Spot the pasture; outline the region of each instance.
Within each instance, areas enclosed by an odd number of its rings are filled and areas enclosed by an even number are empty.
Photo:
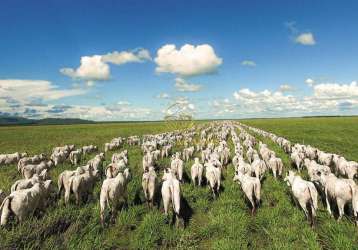
[[[267,172],[262,185],[262,203],[255,216],[251,216],[246,199],[238,184],[232,181],[234,171],[231,163],[224,172],[222,189],[218,198],[214,200],[207,186],[195,187],[190,183],[190,170],[193,160],[185,163],[186,182],[182,185],[182,203],[185,208],[184,225],[176,228],[168,223],[161,210],[147,208],[141,186],[142,168],[142,152],[138,146],[123,146],[129,150],[129,165],[134,176],[128,187],[128,205],[119,212],[115,223],[102,228],[99,221],[99,206],[98,201],[101,181],[97,182],[93,195],[86,204],[64,206],[63,199],[53,201],[52,205],[40,214],[19,224],[13,221],[6,228],[0,228],[0,249],[17,249],[21,248],[36,249],[195,249],[356,249],[358,245],[358,232],[350,218],[345,217],[340,223],[329,217],[320,201],[316,228],[311,228],[301,209],[294,205],[290,193],[290,188],[280,179],[276,180]],[[91,144],[97,145],[103,151],[103,144],[113,137],[165,132],[169,129],[165,123],[124,123],[56,126],[26,126],[0,127],[0,153],[6,153],[27,151],[30,155],[43,152],[49,154],[53,147],[68,144],[79,146]],[[351,160],[358,160],[358,143],[356,139],[358,135],[358,118],[307,118],[303,119],[269,119],[240,121],[248,125],[264,129],[286,137],[294,142],[303,142],[331,152],[339,153]],[[0,188],[8,192],[12,183],[21,177],[14,165],[0,167]],[[291,168],[290,158],[278,146],[268,139],[255,135],[259,139],[265,143],[283,160],[286,170]],[[75,169],[68,162],[55,167],[50,173],[55,182],[59,173],[66,169]],[[169,159],[159,160],[160,170],[171,164]],[[111,154],[107,154],[105,164],[110,162]],[[178,144],[173,151],[181,150],[183,146]],[[229,139],[229,146],[233,155],[233,145]]]

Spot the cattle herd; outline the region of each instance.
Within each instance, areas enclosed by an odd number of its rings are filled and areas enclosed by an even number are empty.
[[[17,168],[23,179],[16,181],[8,192],[0,189],[0,223],[3,227],[12,216],[21,222],[39,210],[43,211],[54,201],[49,197],[56,192],[58,199],[63,195],[65,205],[71,202],[71,194],[78,206],[86,202],[97,182],[102,182],[99,198],[100,213],[99,218],[104,227],[106,223],[105,210],[110,208],[111,220],[115,220],[119,204],[127,202],[127,185],[133,177],[130,168],[128,153],[132,146],[140,147],[142,152],[142,188],[146,203],[151,209],[158,202],[155,198],[156,194],[160,194],[165,216],[169,216],[169,210],[173,210],[173,220],[177,225],[181,219],[181,184],[186,181],[184,163],[194,160],[189,172],[192,185],[198,187],[206,184],[215,200],[220,194],[223,172],[232,166],[235,170],[231,180],[238,183],[250,204],[251,213],[255,214],[260,205],[261,197],[261,185],[266,175],[271,173],[275,179],[281,178],[291,187],[293,200],[300,206],[313,227],[318,206],[318,196],[322,197],[328,212],[332,215],[331,206],[338,206],[338,221],[343,217],[345,204],[349,203],[358,226],[358,188],[354,179],[357,174],[358,164],[336,154],[327,153],[309,145],[293,144],[284,138],[238,122],[226,121],[197,125],[189,129],[158,134],[114,138],[104,145],[104,152],[100,152],[97,146],[92,145],[76,148],[73,144],[54,148],[50,157],[41,154],[30,157],[25,153],[0,154],[0,166],[12,164],[17,164]],[[270,139],[281,147],[290,157],[297,171],[291,170],[290,166],[284,166],[283,161],[268,146],[258,139],[258,135]],[[67,161],[76,167],[71,170],[64,170],[58,177],[56,191],[48,171]],[[85,155],[97,153],[85,166],[78,166]],[[170,159],[170,163],[165,168],[160,168],[158,162],[163,159]],[[300,176],[302,169],[306,168],[309,177],[306,181]],[[113,153],[109,164],[105,164],[105,154]],[[124,144],[129,144],[128,151],[123,148]]]

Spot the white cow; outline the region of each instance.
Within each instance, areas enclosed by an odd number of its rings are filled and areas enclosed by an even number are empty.
[[[154,169],[154,167],[150,167],[143,173],[142,180],[142,186],[144,194],[147,204],[149,207],[153,207],[154,203],[154,196],[156,191],[157,179],[157,175]]]
[[[295,174],[295,172],[289,170],[289,174],[285,177],[284,181],[286,181],[288,186],[291,186],[293,195],[296,202],[298,202],[301,207],[303,210],[307,219],[310,219],[311,223],[311,226],[314,226],[314,222],[316,215],[316,210],[318,209],[318,205],[317,201],[318,193],[313,183],[312,182],[303,180],[300,176]],[[307,211],[307,204],[310,209],[312,211]]]
[[[45,159],[45,155],[43,154],[38,154],[40,155],[35,155],[32,157],[27,157],[21,158],[18,162],[18,171],[21,172],[21,170],[25,165],[32,164],[37,164],[44,160]]]
[[[93,153],[94,152],[98,151],[98,147],[94,145],[87,145],[89,146],[84,146],[82,147],[82,151],[84,155]]]
[[[58,177],[58,196],[60,196],[63,189],[68,190],[70,189],[70,184],[69,180],[71,176],[83,174],[85,172],[84,168],[80,167],[77,168],[77,169],[73,171],[67,170],[63,171]]]
[[[216,197],[219,192],[221,184],[221,169],[214,166],[212,162],[209,162],[204,164],[205,168],[206,166],[206,177],[207,183],[213,194],[213,197],[216,198]]]
[[[30,188],[35,184],[38,183],[43,180],[39,175],[36,174],[31,177],[33,178],[27,179],[22,179],[15,182],[11,187],[11,192],[13,192],[19,190]]]
[[[106,177],[109,178],[114,178],[119,172],[124,170],[127,166],[124,160],[122,158],[121,160],[115,163],[112,163],[107,166],[105,172]]]
[[[16,163],[22,158],[27,156],[27,155],[26,151],[25,153],[14,152],[16,153],[8,154],[0,154],[0,166],[3,165],[7,165]]]
[[[130,170],[127,168],[122,173],[118,173],[118,175],[114,178],[105,179],[102,185],[100,195],[100,217],[102,225],[103,227],[104,223],[104,213],[106,206],[110,207],[110,201],[112,204],[112,220],[116,219],[116,212],[118,208],[119,201],[123,198],[126,203],[127,201],[127,194],[126,190],[127,184],[131,178]]]
[[[254,154],[253,159],[253,161],[251,165],[251,173],[254,173],[255,176],[261,180],[262,179],[264,174],[265,174],[266,168],[266,166],[265,161],[261,160],[258,154]]]
[[[90,159],[87,163],[87,165],[92,167],[95,171],[98,171],[102,173],[101,170],[102,172],[102,166],[103,162],[105,159],[104,153],[99,153],[101,154],[97,154],[94,158]]]
[[[75,196],[77,206],[78,204],[79,206],[82,197],[87,194],[91,192],[92,190],[97,177],[98,172],[91,167],[89,167],[87,172],[86,170],[84,174],[74,175],[69,178],[69,185],[66,190],[66,185],[65,188],[65,204],[69,203],[70,194],[72,191]]]
[[[78,165],[80,163],[83,152],[82,149],[76,149],[78,150],[74,150],[70,152],[69,158],[72,164],[74,165]]]
[[[290,156],[292,161],[295,165],[298,171],[300,172],[302,168],[304,159],[304,154],[302,152],[294,151],[293,151]]]
[[[333,174],[329,174],[327,175],[321,174],[320,182],[324,188],[325,192],[326,200],[327,211],[332,215],[330,205],[330,201],[335,202],[337,205],[339,211],[339,215],[338,220],[340,220],[344,213],[344,208],[346,204],[352,202],[354,194],[355,194],[357,187],[354,181],[349,179],[344,179],[338,178]]]
[[[153,156],[150,152],[147,152],[143,157],[142,163],[143,165],[143,170],[144,172],[146,168],[150,168],[149,167],[154,165],[154,161]]]
[[[171,171],[172,171],[174,175],[176,175],[179,181],[182,182],[184,165],[183,161],[180,158],[180,154],[178,151],[175,156],[172,157],[171,166]]]
[[[33,175],[37,174],[40,175],[41,173],[44,174],[43,170],[50,170],[50,169],[54,164],[51,159],[50,161],[44,162],[44,161],[36,165],[26,165],[21,169],[21,173],[24,178],[26,179],[30,179]]]
[[[269,168],[271,169],[273,174],[274,178],[277,178],[277,176],[282,176],[283,167],[283,163],[281,159],[274,156],[274,155],[269,159],[268,164]]]
[[[252,177],[246,174],[243,174],[239,171],[237,171],[233,179],[234,181],[238,181],[241,185],[241,187],[246,196],[249,200],[252,206],[251,212],[252,216],[255,212],[257,207],[259,206],[261,198],[261,184],[259,178],[255,177]]]
[[[169,206],[171,202],[173,210],[176,218],[176,223],[177,227],[179,225],[179,221],[181,202],[181,196],[180,183],[170,169],[165,169],[164,172],[162,179],[163,181],[161,191],[163,202],[165,215],[168,216]]]
[[[195,187],[196,183],[196,180],[198,180],[198,186],[201,186],[202,179],[204,167],[203,166],[199,161],[199,159],[197,156],[194,160],[194,163],[191,168],[191,175],[192,181]]]
[[[49,195],[52,181],[48,179],[48,181],[37,183],[30,188],[16,191],[13,192],[8,196],[4,199],[1,205],[0,210],[1,215],[0,222],[2,226],[6,225],[9,217],[13,213],[19,220],[21,222],[25,219],[30,216],[34,213],[36,209],[43,209],[45,205],[45,198]]]

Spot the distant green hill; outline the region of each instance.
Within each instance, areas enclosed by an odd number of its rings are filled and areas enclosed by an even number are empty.
[[[0,116],[0,126],[9,125],[56,125],[77,124],[87,124],[96,123],[93,121],[80,119],[72,118],[68,118],[64,119],[60,118],[56,118],[34,119],[30,119],[22,117],[10,116]]]

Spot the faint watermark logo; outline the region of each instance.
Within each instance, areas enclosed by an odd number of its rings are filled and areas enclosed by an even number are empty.
[[[188,106],[184,104],[179,102],[176,102],[170,105],[169,106],[165,111],[165,115],[164,120],[165,121],[167,126],[171,131],[176,130],[191,129],[194,125],[193,116],[191,111],[186,107]]]

